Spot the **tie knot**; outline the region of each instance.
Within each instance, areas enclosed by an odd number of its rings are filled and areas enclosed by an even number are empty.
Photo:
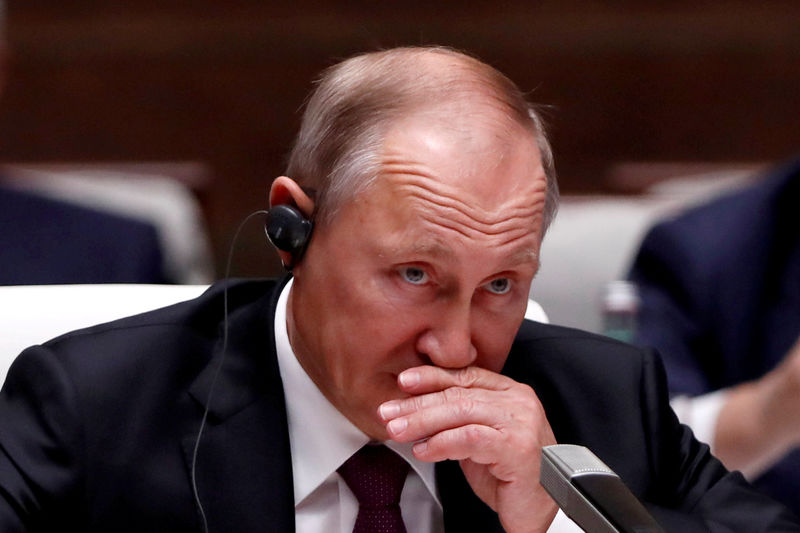
[[[399,505],[400,497],[410,465],[401,457],[384,445],[366,445],[353,455],[337,470],[356,497],[361,507],[382,507]]]

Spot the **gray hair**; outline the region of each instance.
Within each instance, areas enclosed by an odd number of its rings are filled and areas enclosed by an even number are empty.
[[[323,72],[307,102],[300,129],[291,152],[286,174],[305,188],[315,191],[316,222],[328,223],[341,206],[374,181],[378,172],[378,158],[385,133],[393,122],[413,111],[437,108],[454,99],[454,95],[481,95],[536,138],[547,182],[543,226],[545,231],[556,214],[559,195],[552,152],[538,109],[526,100],[523,94],[513,82],[494,68],[461,52],[441,47],[406,47],[358,55],[332,66]],[[439,54],[441,58],[452,60],[446,69],[426,69],[423,60],[431,54]]]

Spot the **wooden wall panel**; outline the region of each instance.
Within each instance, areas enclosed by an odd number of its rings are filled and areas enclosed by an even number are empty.
[[[608,169],[619,161],[759,161],[779,159],[800,151],[800,2],[571,2],[567,1],[445,2],[312,2],[274,3],[254,0],[92,1],[26,0],[9,4],[7,25],[11,51],[6,89],[0,104],[0,160],[30,162],[196,160],[208,163],[216,179],[202,197],[220,267],[237,222],[247,213],[265,205],[267,183],[280,172],[298,121],[298,110],[315,74],[335,59],[363,50],[405,44],[439,43],[468,49],[506,72],[538,101],[552,105],[549,113],[562,188],[566,193],[609,190]],[[278,266],[256,227],[246,232],[235,262],[238,275],[275,273]]]

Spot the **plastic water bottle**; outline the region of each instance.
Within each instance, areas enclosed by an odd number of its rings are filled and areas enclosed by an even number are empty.
[[[640,299],[636,285],[628,281],[617,280],[606,284],[602,300],[603,334],[624,342],[632,342],[635,332]]]

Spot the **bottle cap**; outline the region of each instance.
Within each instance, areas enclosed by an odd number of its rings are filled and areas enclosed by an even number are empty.
[[[637,312],[640,301],[637,288],[635,284],[631,282],[622,280],[617,280],[606,283],[603,299],[603,306],[605,311],[616,312]]]

